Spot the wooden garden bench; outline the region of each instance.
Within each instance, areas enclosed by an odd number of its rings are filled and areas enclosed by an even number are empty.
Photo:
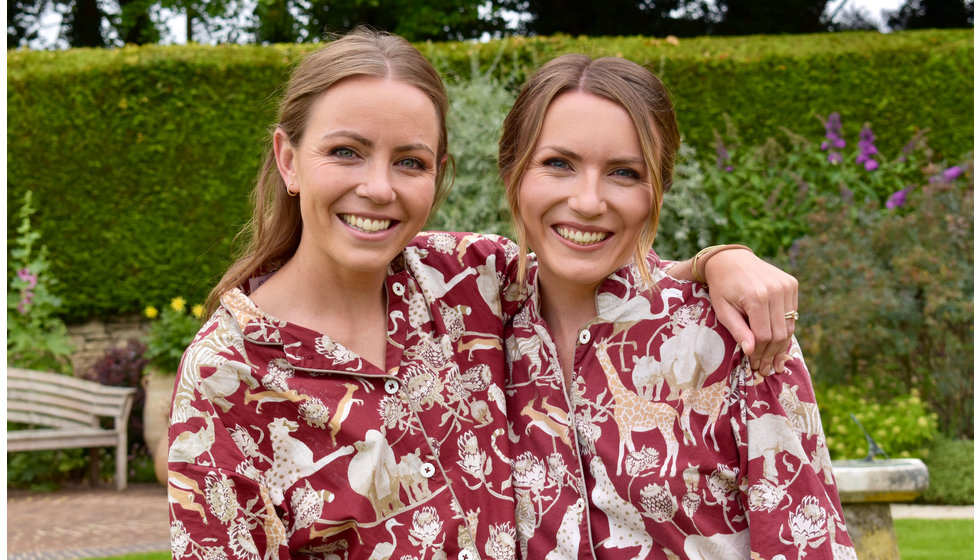
[[[97,447],[116,447],[116,489],[124,490],[127,482],[127,427],[136,389],[110,386],[66,375],[9,367],[7,371],[7,421],[30,425],[28,429],[7,431],[7,452],[77,448],[92,448],[92,473],[97,481],[98,461]],[[100,419],[106,417],[113,418],[113,428],[102,428]]]

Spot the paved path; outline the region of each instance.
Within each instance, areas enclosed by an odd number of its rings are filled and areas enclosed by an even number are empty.
[[[117,492],[110,487],[94,490],[74,489],[45,494],[14,490],[8,492],[6,517],[7,527],[7,560],[55,560],[104,557],[129,553],[169,550],[169,527],[166,488],[159,484],[131,484],[125,492]],[[894,518],[974,518],[974,506],[940,506],[894,505],[891,510]]]
[[[6,552],[8,560],[53,560],[104,557],[129,553],[169,550],[169,527],[166,488],[160,484],[130,484],[126,491],[118,492],[108,486],[96,490],[74,489],[42,494],[16,490],[8,491],[6,516],[7,532]]]

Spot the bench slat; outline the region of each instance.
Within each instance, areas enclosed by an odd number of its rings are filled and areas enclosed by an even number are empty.
[[[92,420],[100,416],[114,417],[118,415],[120,409],[126,401],[125,398],[111,405],[100,403],[85,402],[84,396],[68,391],[61,393],[46,393],[32,392],[30,388],[20,387],[12,387],[8,385],[7,398],[7,409],[31,411],[56,409],[64,412],[65,416],[85,423],[87,418]]]
[[[120,436],[111,430],[84,430],[70,429],[68,430],[32,430],[8,432],[7,437],[7,451],[20,451],[54,449],[116,446]]]

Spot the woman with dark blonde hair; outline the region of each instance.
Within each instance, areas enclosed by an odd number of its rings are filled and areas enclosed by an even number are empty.
[[[307,56],[294,70],[282,100],[269,151],[257,182],[248,246],[208,298],[212,314],[185,353],[175,390],[171,418],[168,480],[173,558],[480,558],[511,558],[514,554],[515,513],[506,399],[503,321],[515,313],[522,298],[516,279],[518,247],[498,237],[456,233],[418,233],[450,184],[445,116],[448,104],[441,79],[426,59],[402,38],[360,28]],[[733,278],[714,287],[739,302],[747,290],[753,303],[771,296],[757,285]],[[750,255],[737,262],[759,262]]]
[[[785,374],[765,377],[750,363],[745,349],[722,324],[703,285],[679,278],[703,275],[696,261],[693,270],[660,259],[651,249],[680,140],[672,105],[666,87],[647,69],[625,59],[564,55],[544,65],[527,81],[505,121],[500,142],[499,163],[522,252],[520,270],[531,295],[505,330],[511,375],[506,388],[509,418],[512,423],[518,547],[524,558],[546,558],[853,558],[810,380],[796,341],[785,359]],[[791,326],[797,317],[795,296],[769,302],[773,317]],[[526,266],[523,254],[530,246],[537,260]],[[727,251],[714,258],[718,261],[745,251]]]

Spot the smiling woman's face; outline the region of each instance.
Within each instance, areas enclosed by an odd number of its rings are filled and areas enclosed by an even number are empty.
[[[539,279],[551,289],[594,289],[604,278],[630,261],[641,233],[649,218],[653,197],[653,187],[635,127],[627,111],[614,102],[587,93],[571,92],[556,97],[546,112],[542,129],[519,187],[518,202],[521,220],[525,226],[529,247],[537,254]]]
[[[278,130],[276,141],[277,158],[284,181],[299,194],[303,225],[298,255],[303,254],[336,269],[366,272],[384,272],[390,262],[424,226],[433,203],[438,162],[439,122],[434,105],[421,90],[405,83],[372,77],[347,78],[330,88],[313,104],[308,125],[300,142],[294,146]]]

